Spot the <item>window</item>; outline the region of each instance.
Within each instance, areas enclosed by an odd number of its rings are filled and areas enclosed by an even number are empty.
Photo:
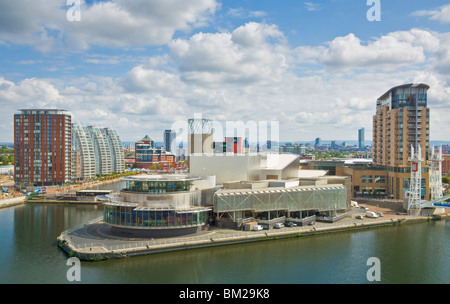
[[[370,175],[363,175],[362,178],[362,183],[372,183],[372,176]]]
[[[386,183],[386,177],[384,176],[375,176],[375,183]]]

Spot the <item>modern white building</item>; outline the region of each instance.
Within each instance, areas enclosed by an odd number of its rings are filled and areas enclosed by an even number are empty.
[[[77,179],[87,179],[95,177],[96,173],[96,163],[93,143],[88,128],[84,126],[76,124],[72,124],[72,176]]]
[[[93,144],[96,161],[96,174],[108,174],[112,173],[112,169],[111,154],[110,148],[107,137],[101,130],[102,129],[92,126],[88,126],[88,127]]]
[[[109,174],[113,172],[121,172],[125,170],[124,152],[120,138],[117,132],[110,128],[99,128],[92,126],[83,126],[76,124],[72,124],[72,175],[74,179],[87,179],[95,177],[98,174]]]
[[[106,135],[111,153],[111,160],[112,172],[121,172],[125,170],[124,151],[118,132],[110,128],[104,128],[100,130]]]
[[[282,180],[298,177],[299,161],[300,156],[292,154],[243,154],[226,153],[222,154],[191,154],[190,159],[190,174],[197,176],[216,176],[216,183],[221,184],[232,181],[253,181],[269,179]]]
[[[278,222],[292,221],[302,225],[320,218],[333,221],[343,216],[348,208],[350,203],[349,193],[351,185],[348,178],[342,177],[326,176],[326,171],[299,170],[299,155],[289,154],[226,154],[221,155],[207,154],[190,154],[190,175],[202,177],[215,176],[217,187],[221,189],[215,192],[213,209],[216,225],[220,227],[235,228],[241,228],[245,223],[253,221],[271,227]]]

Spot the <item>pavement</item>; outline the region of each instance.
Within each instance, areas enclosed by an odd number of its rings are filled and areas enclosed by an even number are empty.
[[[25,203],[26,196],[23,195],[21,196],[5,199],[1,199],[0,202],[0,208],[4,208],[13,206]]]

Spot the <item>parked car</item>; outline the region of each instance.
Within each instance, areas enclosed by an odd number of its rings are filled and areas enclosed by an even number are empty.
[[[263,226],[259,225],[254,225],[253,228],[254,231],[259,231],[263,230]]]
[[[275,229],[279,229],[285,227],[283,223],[276,223],[274,227]]]
[[[311,226],[315,224],[315,222],[313,221],[312,221],[307,224]]]
[[[360,206],[360,209],[367,210],[365,211],[370,210],[368,208],[364,206]]]
[[[288,227],[295,227],[298,225],[292,222],[289,222],[285,225]]]
[[[354,218],[358,219],[362,219],[365,218],[361,215],[358,215]]]
[[[377,218],[378,216],[375,212],[371,211],[366,211],[366,216],[370,218]]]
[[[376,214],[380,217],[383,217],[385,215],[381,212],[380,212]]]

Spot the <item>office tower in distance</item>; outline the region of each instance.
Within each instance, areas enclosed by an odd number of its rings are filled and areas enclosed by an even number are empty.
[[[67,111],[59,109],[23,109],[14,114],[14,150],[15,164],[14,179],[17,186],[28,186],[32,185],[36,186],[61,185],[71,180],[71,174],[72,170],[71,161],[72,152],[71,145],[71,116]]]
[[[361,149],[365,147],[365,130],[366,129],[362,128],[358,130],[358,148]]]
[[[175,132],[171,130],[165,130],[164,133],[164,148],[167,152],[171,152],[174,153],[175,151],[175,146],[176,132]]]
[[[136,168],[151,168],[153,164],[164,163],[173,163],[175,160],[175,155],[170,152],[165,151],[164,148],[156,148],[153,140],[147,135],[142,139],[135,143],[135,158]]]
[[[321,139],[320,138],[316,138],[315,141],[315,146],[316,148],[320,146],[321,146]]]

